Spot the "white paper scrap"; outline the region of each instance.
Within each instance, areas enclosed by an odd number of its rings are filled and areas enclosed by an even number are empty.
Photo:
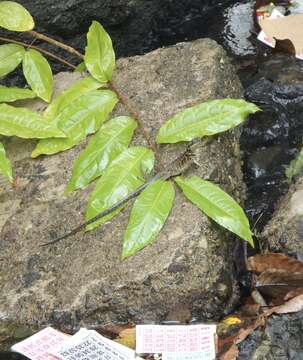
[[[269,46],[273,48],[275,48],[276,44],[276,40],[272,38],[267,36],[265,32],[262,29],[257,38],[262,42]],[[285,16],[280,12],[278,10],[274,9],[269,18],[270,19],[275,19],[280,18]]]
[[[57,348],[52,350],[51,353],[59,359],[66,360],[124,360],[135,359],[135,352],[132,350],[122,345],[108,339],[102,336],[94,330],[89,330],[81,329],[80,331]]]
[[[61,344],[65,341],[71,337],[50,327],[47,327],[41,331],[22,341],[12,346],[11,350],[19,353],[24,355],[32,360],[57,360],[55,357],[49,354],[49,350]]]
[[[188,354],[183,358],[189,360],[196,359],[196,355],[199,353],[204,355],[200,359],[211,360],[215,359],[215,341],[216,325],[201,325],[179,325],[175,326],[167,325],[140,325],[136,326],[136,351],[138,354],[153,353],[161,353],[163,358],[167,360],[174,359],[181,359],[179,355],[181,353]],[[194,357],[189,357],[190,354],[195,354]]]
[[[189,353],[166,353],[162,354],[162,360],[213,360],[214,358],[212,353],[210,352],[193,352]]]

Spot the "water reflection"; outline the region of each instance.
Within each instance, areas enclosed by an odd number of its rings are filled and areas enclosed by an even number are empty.
[[[244,3],[237,3],[225,10],[224,15],[225,20],[225,24],[223,32],[223,36],[224,44],[234,55],[240,56],[251,55],[255,54],[255,47],[250,41],[252,26],[253,28],[253,3],[251,1]]]

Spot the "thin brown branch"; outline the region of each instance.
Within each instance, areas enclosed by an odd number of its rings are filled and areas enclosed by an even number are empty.
[[[84,55],[82,54],[74,48],[43,34],[39,33],[35,31],[29,31],[29,34],[35,38],[41,40],[58,47],[82,59],[84,58]]]
[[[149,135],[146,130],[142,120],[141,119],[139,114],[136,110],[132,105],[130,100],[122,94],[120,90],[117,87],[112,81],[109,81],[109,88],[113,90],[117,95],[120,101],[127,109],[129,113],[137,122],[146,141],[147,141],[148,145],[153,151],[155,155],[157,161],[160,166],[160,168],[163,168],[163,165],[160,154],[159,155],[158,149],[156,145],[151,139]]]
[[[4,37],[0,37],[0,41],[3,42],[7,43],[11,43],[27,47],[29,47],[38,51],[53,59],[66,65],[74,69],[77,67],[75,66],[64,59],[56,55],[55,55],[48,51],[41,48],[25,42],[13,39]]]

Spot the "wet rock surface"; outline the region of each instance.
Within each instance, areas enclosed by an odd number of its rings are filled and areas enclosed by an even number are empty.
[[[224,0],[219,3],[213,0],[195,0],[191,1],[183,0],[99,0],[92,1],[86,0],[71,0],[67,1],[53,0],[20,0],[19,2],[29,10],[36,20],[38,30],[61,37],[72,45],[83,49],[86,41],[85,36],[88,28],[93,20],[101,21],[112,37],[119,56],[126,56],[144,53],[160,46],[173,44],[186,38],[195,39],[201,36],[201,23],[207,23],[202,27],[207,26],[209,13],[218,13],[222,7],[233,2],[229,0]],[[194,32],[193,21],[197,26]]]
[[[303,312],[301,312],[294,314],[278,316],[274,316],[269,319],[265,330],[260,330],[256,331],[251,335],[239,346],[240,352],[239,360],[273,360],[277,359],[286,360],[301,360],[303,357],[303,340],[302,336],[303,326]]]
[[[102,227],[88,234],[81,233],[52,247],[39,247],[42,243],[47,242],[82,222],[89,189],[72,195],[66,198],[63,193],[71,172],[72,161],[79,152],[79,147],[55,156],[30,159],[30,152],[34,143],[10,138],[6,144],[7,152],[13,156],[15,175],[19,177],[19,187],[12,189],[2,183],[0,197],[0,285],[0,318],[2,323],[31,326],[49,324],[62,328],[111,321],[161,321],[176,306],[184,304],[189,306],[193,316],[201,319],[218,318],[237,300],[236,282],[233,274],[232,257],[233,237],[214,224],[178,192],[172,213],[159,237],[152,245],[125,261],[121,262],[121,244],[123,231],[128,220],[129,209]],[[241,85],[223,49],[213,41],[205,39],[155,51],[144,56],[120,60],[114,81],[119,88],[136,106],[152,138],[167,117],[186,107],[208,99],[241,96]],[[242,199],[243,191],[239,152],[239,130],[214,139],[207,145],[197,147],[199,167],[190,171],[213,181],[221,186],[238,200]],[[170,161],[184,149],[184,145],[161,147],[164,163]],[[56,86],[64,87],[79,78],[80,74],[58,74]],[[143,140],[138,130],[134,144],[142,144]],[[120,105],[114,114],[126,114],[125,109]],[[43,108],[40,102],[31,105],[36,109]]]
[[[251,117],[251,121],[247,122],[241,137],[241,148],[243,154],[245,181],[247,185],[247,194],[246,209],[253,223],[258,220],[258,229],[262,229],[269,220],[280,197],[288,191],[289,186],[285,174],[285,169],[301,148],[303,133],[301,117],[303,106],[302,98],[303,84],[303,64],[286,54],[273,53],[267,56],[260,62],[258,70],[249,80],[250,85],[245,89],[245,97],[250,101],[257,103],[263,111]]]
[[[262,236],[266,245],[273,251],[282,251],[302,258],[303,250],[303,178],[301,177],[291,187],[289,191],[281,200],[270,222],[266,226]]]

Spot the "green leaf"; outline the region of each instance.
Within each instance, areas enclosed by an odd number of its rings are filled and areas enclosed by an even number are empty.
[[[15,87],[9,87],[1,86],[0,84],[0,102],[13,102],[18,100],[34,98],[37,96],[31,91],[32,90]]]
[[[0,141],[0,173],[7,177],[10,181],[11,183],[13,180],[12,169],[11,164],[9,160],[6,156],[5,150],[3,145]]]
[[[111,80],[112,76],[115,66],[115,54],[113,49],[112,42],[110,37],[101,24],[96,21],[93,21],[89,29],[87,36],[87,46],[85,50],[85,55],[84,59],[85,63],[87,69],[94,78],[101,82],[106,82]]]
[[[29,110],[25,108],[18,108],[5,104],[0,104],[0,134],[7,136],[15,136],[23,138],[38,138],[61,137],[65,137],[65,134],[61,131],[54,125],[46,121],[42,116],[35,112]]]
[[[0,26],[8,30],[20,32],[29,31],[33,29],[35,25],[32,17],[28,11],[24,7],[18,3],[11,1],[0,1]]]
[[[74,72],[83,72],[87,70],[86,67],[84,60],[83,62],[79,63],[74,70]]]
[[[27,82],[36,94],[39,97],[45,101],[50,102],[52,96],[53,90],[53,77],[51,68],[47,60],[36,50],[31,49],[25,52],[23,60],[23,72]]]
[[[290,163],[286,170],[286,176],[290,182],[294,177],[295,177],[299,175],[303,172],[303,149],[302,149],[298,156],[293,160]]]
[[[12,44],[7,44],[3,45],[0,45],[0,77],[3,77],[14,70],[22,61],[25,51],[23,47],[18,45]]]
[[[178,185],[189,200],[199,207],[199,209],[216,222],[223,227],[229,230],[248,242],[253,246],[253,241],[248,220],[242,208],[237,204],[233,198],[217,186],[196,176],[186,178],[178,177],[175,180]]]
[[[103,175],[98,181],[94,190],[90,195],[88,205],[86,212],[86,219],[91,219],[103,210],[108,209],[144,183],[144,175],[149,173],[152,171],[154,164],[154,155],[152,151],[144,147],[137,146],[139,147],[131,147],[127,149],[121,154],[108,166]],[[91,230],[95,228],[99,225],[109,220],[119,213],[122,210],[123,206],[122,206],[101,219],[88,226],[86,230]]]
[[[67,194],[75,189],[83,188],[88,185],[91,181],[100,176],[108,165],[114,159],[123,151],[127,148],[131,140],[137,125],[136,121],[129,117],[123,116],[112,119],[103,125],[94,138],[90,141],[88,145],[80,154],[74,163],[71,180],[67,186],[66,190]]]
[[[214,135],[230,129],[242,123],[248,115],[261,110],[257,106],[240,99],[224,99],[222,100],[213,100],[196,105],[178,113],[169,119],[167,121],[160,129],[157,136],[157,143],[175,143],[183,141],[190,141],[195,138]]]
[[[175,195],[174,187],[172,183],[164,180],[158,180],[147,187],[139,196],[136,200],[132,209],[128,226],[124,235],[123,250],[122,257],[124,259],[134,254],[149,244],[155,239],[162,228],[172,208]]]
[[[115,93],[109,90],[95,90],[84,94],[65,106],[61,112],[55,117],[51,124],[55,124],[66,134],[67,138],[65,139],[47,139],[39,141],[31,156],[36,157],[42,154],[46,154],[51,155],[68,149],[80,143],[87,135],[95,133],[99,129],[101,125],[107,118],[118,101]]]
[[[93,90],[97,90],[99,88],[103,85],[90,76],[85,78],[78,81],[66,90],[60,93],[51,103],[44,112],[43,116],[47,118],[53,122],[57,122],[58,118],[56,118],[58,114],[62,113],[66,107],[70,107],[73,106],[74,102],[81,98],[85,94]]]

